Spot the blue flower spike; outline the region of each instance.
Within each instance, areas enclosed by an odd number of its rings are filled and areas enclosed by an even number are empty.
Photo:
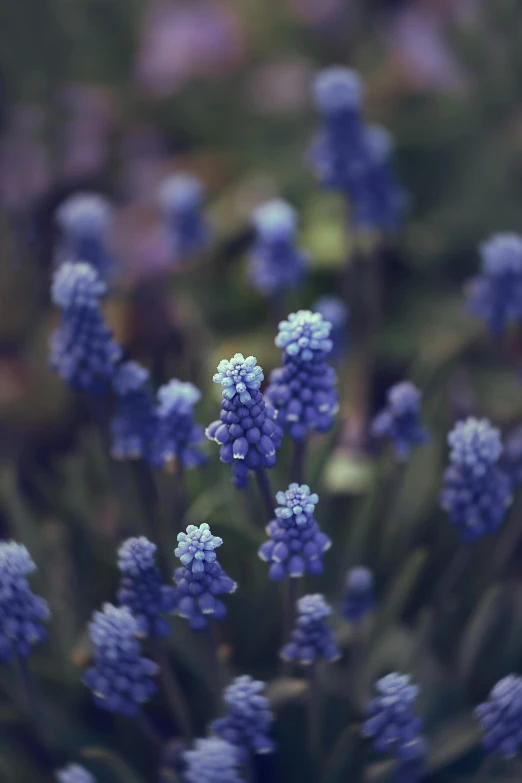
[[[202,449],[202,443],[205,438],[203,427],[194,421],[194,408],[202,394],[193,384],[173,379],[158,390],[157,423],[156,437],[153,448],[153,460],[156,466],[172,470],[178,467],[185,468],[191,468],[200,467],[206,464],[207,458]]]
[[[509,759],[517,755],[522,745],[522,677],[512,674],[499,680],[491,691],[487,701],[475,708],[475,714],[480,722],[483,733],[483,745],[486,752],[491,753],[497,751],[505,758]]]
[[[418,754],[417,740],[422,736],[423,723],[415,712],[415,703],[420,689],[412,683],[409,676],[394,672],[380,679],[376,684],[377,696],[371,702],[368,709],[368,717],[362,729],[363,735],[371,739],[376,752],[382,754],[389,754],[400,760],[408,761]]]
[[[57,265],[69,260],[87,262],[93,266],[102,279],[107,279],[115,270],[115,261],[108,247],[108,235],[113,222],[114,211],[109,201],[103,196],[93,193],[76,193],[68,198],[62,203],[57,211],[56,218],[62,234],[56,255]]]
[[[311,666],[321,659],[329,661],[336,661],[340,656],[340,652],[335,643],[333,631],[328,622],[328,618],[332,615],[332,610],[321,594],[305,595],[297,601],[297,618],[289,643],[282,648],[280,655],[283,660],[298,663],[304,666]]]
[[[204,214],[204,188],[197,178],[189,174],[179,173],[167,177],[161,184],[159,192],[159,202],[165,218],[170,251],[174,261],[179,262],[206,249],[211,239],[211,233]]]
[[[420,419],[421,393],[413,384],[407,381],[403,381],[391,387],[388,393],[387,405],[374,418],[371,425],[371,433],[374,438],[388,441],[392,443],[397,460],[403,461],[409,458],[413,449],[427,442],[428,438],[428,433],[422,426]]]
[[[351,569],[348,573],[346,579],[346,583],[341,612],[344,617],[351,622],[357,625],[373,610],[375,604],[374,593],[374,580],[372,572],[369,569],[362,566],[358,566]]]
[[[247,762],[250,754],[266,754],[274,752],[275,744],[269,735],[274,718],[267,698],[263,693],[266,683],[252,679],[248,674],[234,679],[224,692],[224,699],[226,710],[225,716],[213,721],[211,725],[212,731],[224,740],[237,747],[242,761]]]
[[[96,783],[95,779],[84,767],[77,764],[70,764],[56,772],[56,779],[57,783]]]
[[[184,758],[186,764],[185,779],[186,783],[244,783],[239,774],[239,756],[237,748],[233,745],[218,737],[210,737],[196,740],[194,749],[185,751]]]
[[[133,361],[127,361],[120,365],[113,379],[113,389],[116,397],[115,412],[111,423],[112,445],[112,456],[119,460],[130,460],[143,459],[151,463],[155,462],[153,448],[157,432],[157,416],[152,393],[149,387],[149,371],[138,363]]]

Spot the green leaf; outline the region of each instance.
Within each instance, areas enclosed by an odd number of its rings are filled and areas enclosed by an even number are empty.
[[[353,724],[346,727],[342,732],[326,757],[322,779],[322,783],[344,783],[350,780],[360,780],[367,753],[367,748],[361,733],[361,728],[359,724]]]
[[[81,754],[84,758],[99,761],[107,765],[116,775],[118,779],[125,783],[146,783],[136,772],[135,773],[120,756],[104,747],[98,746],[91,746],[83,749]]]
[[[396,624],[402,616],[404,609],[418,582],[428,558],[428,553],[426,549],[417,549],[408,558],[405,565],[399,572],[395,580],[392,584],[376,618],[369,644],[372,645],[376,639],[384,630]]]
[[[265,694],[274,710],[278,710],[290,702],[303,699],[308,692],[309,688],[309,684],[307,680],[290,677],[281,677],[269,682],[265,690]]]
[[[458,760],[467,755],[477,747],[480,741],[481,734],[479,725],[470,715],[466,714],[457,717],[449,721],[445,721],[443,726],[432,735],[429,745],[430,747],[427,764],[430,771],[436,771],[448,766]]]

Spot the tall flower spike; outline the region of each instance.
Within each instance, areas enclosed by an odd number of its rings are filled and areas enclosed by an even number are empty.
[[[346,353],[348,345],[348,334],[349,312],[347,306],[340,297],[325,295],[317,300],[312,308],[314,312],[320,313],[324,320],[331,324],[330,338],[332,342],[332,348],[330,354],[331,361],[337,361],[342,355]]]
[[[343,600],[342,615],[354,624],[360,623],[374,608],[374,594],[373,590],[374,584],[373,575],[371,571],[363,566],[351,568],[347,575],[345,591]]]
[[[339,190],[345,194],[352,206],[354,227],[359,230],[379,229],[384,230],[394,228],[399,220],[404,201],[404,195],[395,180],[390,167],[391,145],[389,134],[383,129],[375,126],[365,127],[361,117],[361,107],[363,95],[361,80],[355,72],[340,66],[321,71],[316,78],[313,89],[315,104],[322,117],[322,127],[310,149],[309,160],[320,182],[326,187]]]
[[[194,422],[194,407],[201,397],[200,391],[191,383],[183,383],[175,378],[158,390],[157,425],[156,437],[153,449],[153,459],[155,464],[161,467],[176,464],[184,468],[200,467],[206,463],[207,459],[201,448],[201,444],[204,439],[204,427]]]
[[[398,460],[406,460],[410,455],[413,448],[426,442],[428,438],[427,432],[422,426],[420,420],[421,393],[411,382],[405,381],[392,386],[388,393],[387,404],[383,410],[378,413],[372,421],[371,432],[374,438],[389,441],[393,444],[395,455]]]
[[[187,174],[176,174],[165,179],[160,186],[159,197],[159,202],[165,218],[171,255],[176,262],[201,251],[206,248],[210,240],[210,231],[203,213],[204,194],[202,185],[197,178]]]
[[[422,722],[415,712],[413,707],[419,691],[418,686],[412,684],[409,676],[397,673],[392,673],[382,678],[376,683],[377,697],[371,701],[368,710],[369,715],[363,727],[363,735],[372,739],[376,752],[384,754],[389,753],[402,760],[408,760],[418,755],[418,741],[422,731]]]
[[[155,558],[157,546],[144,537],[129,539],[123,543],[118,552],[118,566],[122,574],[122,578],[118,592],[118,601],[120,605],[128,607],[136,620],[139,634],[145,636],[166,636],[170,633],[168,624],[162,615],[173,612],[176,604],[176,593],[173,587],[162,585],[160,572],[156,564]]]
[[[450,448],[450,465],[445,472],[441,494],[441,505],[448,513],[452,522],[457,526],[463,540],[470,541],[495,532],[500,526],[512,501],[511,483],[509,477],[498,465],[502,452],[502,445],[499,431],[491,425],[489,420],[470,417],[464,421],[458,422],[447,438]]]
[[[510,758],[516,755],[522,745],[522,677],[512,674],[498,681],[490,693],[488,700],[476,708],[475,713],[481,724],[483,732],[483,744],[486,751],[490,753],[498,750],[505,758]]]
[[[297,287],[302,281],[309,258],[295,246],[297,219],[295,210],[283,200],[271,200],[254,211],[253,221],[256,232],[256,241],[249,258],[249,275],[252,285],[264,295],[273,296],[283,291]]]
[[[196,740],[194,749],[185,751],[184,756],[186,767],[185,777],[186,783],[243,783],[238,771],[239,765],[238,751],[233,745],[217,737],[211,737]]]
[[[151,678],[158,670],[154,662],[142,656],[138,639],[139,629],[137,621],[126,607],[118,608],[110,604],[105,604],[102,611],[95,612],[89,627],[90,638],[94,646],[94,666],[86,671],[83,682],[93,691],[95,703],[103,709],[130,717],[138,716],[143,704],[148,701],[158,688]]]
[[[281,321],[275,342],[277,346],[283,349],[282,367],[272,371],[266,397],[277,412],[277,420],[289,433],[294,440],[303,440],[309,431],[326,432],[332,427],[338,407],[338,394],[335,388],[337,379],[335,371],[327,362],[332,346],[330,335],[331,326],[320,314],[307,311],[300,311],[289,315],[287,320]]]
[[[153,396],[148,385],[149,379],[149,372],[137,362],[129,361],[120,365],[113,379],[113,387],[116,398],[115,413],[111,423],[112,445],[112,454],[114,458],[122,460],[143,459],[150,461],[152,457],[152,448],[157,431],[157,419]]]
[[[174,577],[177,587],[177,614],[189,620],[192,630],[200,630],[206,627],[208,618],[223,619],[226,615],[226,607],[217,595],[234,593],[237,585],[223,570],[216,559],[215,549],[223,544],[222,539],[212,534],[208,524],[204,523],[198,527],[189,524],[185,533],[178,533],[178,545],[174,554],[182,561],[182,567],[175,570]]]
[[[480,274],[471,279],[465,288],[468,308],[471,313],[484,321],[494,336],[502,335],[509,326],[522,321],[522,237],[515,234],[497,234],[480,246],[481,266]]]
[[[116,362],[121,358],[121,348],[112,338],[111,330],[106,326],[99,308],[100,299],[106,293],[106,286],[100,279],[96,270],[90,264],[82,262],[66,262],[59,267],[54,274],[52,286],[52,300],[62,311],[60,327],[51,336],[50,347],[51,351],[50,360],[51,367],[73,388],[95,391],[105,389],[107,380],[113,376]]]
[[[292,483],[285,492],[277,492],[276,499],[279,505],[276,509],[276,519],[270,521],[266,529],[270,539],[261,545],[258,552],[260,559],[270,563],[269,578],[279,580],[286,576],[301,577],[307,572],[313,574],[321,574],[323,569],[322,560],[324,554],[331,545],[330,539],[321,531],[314,517],[314,509],[319,499],[317,494],[310,492],[309,486]]]
[[[62,203],[57,212],[56,218],[62,234],[61,239],[57,252],[57,260],[58,264],[68,260],[89,262],[97,271],[101,278],[106,278],[114,270],[115,262],[107,247],[108,241],[108,235],[113,219],[113,210],[108,200],[101,195],[90,193],[78,193],[71,196]]]
[[[290,642],[283,647],[280,654],[283,660],[297,662],[303,665],[311,665],[321,658],[331,661],[336,660],[340,657],[340,653],[335,643],[333,632],[328,623],[328,619],[332,612],[331,608],[326,602],[323,596],[319,594],[305,596],[298,600],[297,605],[298,615],[295,627],[291,635]]]
[[[95,778],[83,767],[77,764],[70,764],[65,767],[56,773],[56,777],[57,783],[96,783]]]
[[[265,687],[264,682],[254,680],[250,675],[244,675],[236,678],[225,690],[224,697],[226,708],[226,715],[212,722],[211,728],[219,737],[237,747],[242,761],[247,761],[250,753],[259,754],[273,753],[275,745],[269,735],[273,719],[268,698],[262,694]]]
[[[24,658],[28,657],[33,646],[45,640],[47,636],[43,624],[50,616],[48,605],[44,599],[33,594],[26,577],[37,569],[25,546],[12,541],[0,543],[0,660],[8,660],[14,655]]]
[[[245,357],[240,352],[229,360],[221,360],[212,381],[223,386],[220,420],[211,423],[206,431],[207,437],[220,445],[220,461],[232,465],[233,481],[238,488],[245,488],[248,483],[248,474],[250,470],[273,467],[276,460],[276,451],[280,447],[283,433],[280,427],[274,421],[275,413],[271,406],[267,406],[259,389],[264,378],[263,372],[253,356]]]

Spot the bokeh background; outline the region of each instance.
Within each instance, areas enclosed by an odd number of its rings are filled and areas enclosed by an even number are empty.
[[[309,306],[322,294],[335,292],[354,243],[339,196],[321,191],[303,159],[317,123],[309,88],[317,69],[339,63],[358,69],[367,86],[365,116],[388,127],[395,139],[394,169],[409,197],[404,226],[382,246],[383,312],[377,342],[375,372],[365,388],[364,406],[375,412],[391,383],[409,376],[424,392],[424,417],[433,439],[409,466],[391,519],[371,521],[385,465],[345,444],[342,424],[361,401],[349,357],[342,367],[340,428],[312,443],[306,478],[323,499],[317,517],[334,542],[324,576],[309,583],[336,603],[347,567],[363,562],[375,569],[379,610],[367,630],[369,645],[355,691],[347,686],[342,667],[324,673],[326,735],[338,754],[332,780],[389,780],[389,767],[365,762],[355,731],[377,675],[407,665],[423,634],[431,637],[412,673],[424,686],[420,702],[430,738],[429,781],[466,780],[480,759],[478,728],[469,712],[499,677],[522,665],[522,601],[519,559],[513,538],[496,541],[502,577],[490,580],[491,544],[479,545],[458,603],[439,630],[430,626],[429,596],[458,541],[436,499],[446,458],[445,435],[456,416],[483,412],[507,432],[521,414],[517,343],[500,353],[463,308],[462,284],[477,268],[477,245],[493,231],[520,231],[522,208],[522,9],[518,0],[19,0],[0,7],[0,535],[24,541],[40,568],[34,582],[54,610],[49,640],[31,659],[59,756],[41,743],[25,716],[19,685],[8,665],[0,667],[0,780],[35,783],[51,780],[55,762],[82,759],[100,781],[173,781],[176,756],[175,742],[161,761],[133,723],[98,712],[80,678],[90,655],[86,625],[93,610],[113,597],[118,581],[114,552],[125,536],[144,529],[142,508],[128,466],[111,463],[82,396],[73,394],[48,368],[48,337],[58,321],[48,293],[57,234],[54,211],[70,193],[88,189],[108,195],[118,211],[110,239],[123,273],[104,310],[127,356],[145,363],[157,384],[173,376],[196,383],[204,392],[196,417],[204,425],[218,415],[219,389],[210,381],[218,360],[239,351],[255,355],[267,372],[280,361],[273,343],[277,322],[265,299],[249,287],[245,273],[252,210],[268,197],[283,196],[300,211],[300,243],[312,256],[307,282],[286,298],[286,311]],[[255,553],[263,539],[262,510],[255,489],[239,494],[209,443],[210,467],[188,475],[190,502],[185,521],[208,522],[225,541],[219,559],[241,588],[228,602],[230,616],[219,628],[222,656],[230,670],[274,681],[281,635],[280,595]],[[173,268],[163,246],[156,191],[161,178],[174,171],[192,171],[205,183],[209,214],[216,240],[204,263]],[[276,680],[270,687],[279,711],[275,733],[281,749],[274,769],[259,771],[260,779],[305,783],[313,778],[303,745],[303,690],[299,681]],[[214,709],[205,657],[198,638],[177,618],[169,644],[173,665],[183,682],[201,735]],[[160,477],[164,531],[171,549],[178,528],[174,479]],[[286,486],[291,452],[284,448],[271,481],[276,489]],[[159,696],[150,707],[157,725],[168,733],[165,705]],[[497,780],[521,780],[521,764],[500,765]],[[387,539],[376,533],[382,523],[395,524]]]

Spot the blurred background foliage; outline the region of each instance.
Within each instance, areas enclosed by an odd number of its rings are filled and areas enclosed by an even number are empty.
[[[306,478],[321,497],[317,518],[334,542],[323,577],[308,580],[308,589],[338,601],[347,567],[363,563],[375,569],[379,607],[363,631],[367,648],[354,678],[349,677],[351,628],[340,623],[339,634],[347,650],[342,662],[322,670],[330,781],[391,781],[390,765],[368,759],[357,730],[375,678],[391,669],[408,670],[422,685],[421,709],[430,739],[429,782],[466,780],[480,761],[478,728],[469,711],[501,676],[522,666],[522,596],[516,508],[497,540],[478,543],[456,601],[435,625],[431,599],[458,541],[436,499],[446,456],[445,436],[456,416],[483,412],[506,431],[520,418],[520,346],[513,341],[502,354],[463,311],[462,283],[477,267],[477,245],[493,231],[520,231],[522,208],[522,12],[518,0],[371,0],[20,0],[0,3],[0,532],[25,543],[39,566],[36,585],[53,607],[50,640],[32,658],[53,739],[49,750],[26,719],[19,685],[8,666],[0,667],[0,779],[17,783],[49,782],[56,760],[83,759],[100,781],[174,781],[175,742],[160,762],[132,722],[98,712],[80,678],[90,654],[85,626],[93,610],[113,598],[118,580],[114,555],[121,539],[144,528],[144,513],[129,466],[110,463],[82,396],[75,396],[47,368],[47,337],[57,321],[48,297],[57,205],[74,190],[94,189],[109,195],[119,208],[112,241],[125,273],[105,312],[128,355],[150,366],[156,383],[172,376],[195,382],[204,392],[197,419],[206,424],[218,414],[219,391],[210,381],[217,360],[238,350],[255,354],[266,372],[279,362],[273,342],[277,320],[246,282],[243,262],[251,237],[249,214],[265,198],[279,194],[299,208],[302,244],[311,254],[311,271],[305,287],[289,297],[285,308],[309,307],[319,294],[334,292],[353,243],[339,198],[320,191],[303,160],[316,123],[308,92],[315,70],[338,62],[358,68],[367,84],[367,117],[388,127],[396,140],[395,169],[410,197],[406,226],[383,247],[384,310],[368,404],[375,411],[390,383],[408,376],[423,389],[425,421],[434,437],[407,468],[395,505],[382,505],[389,463],[346,450],[338,431],[312,441]],[[190,504],[184,521],[176,517],[176,478],[159,476],[165,542],[171,552],[181,523],[208,521],[225,542],[219,560],[241,587],[227,602],[230,616],[219,627],[222,658],[232,671],[268,679],[278,714],[276,770],[258,769],[260,780],[312,781],[302,735],[306,684],[280,676],[277,658],[282,629],[280,593],[256,555],[264,519],[255,488],[240,494],[209,444],[210,466],[189,476]],[[217,244],[203,264],[172,270],[165,263],[158,241],[157,183],[168,171],[194,170],[206,184]],[[212,680],[201,639],[175,618],[169,653],[191,703],[200,735],[213,712]],[[291,454],[286,444],[271,479],[275,489],[286,487]],[[350,367],[341,367],[342,418],[352,412]],[[496,780],[521,780],[522,765],[517,760],[496,769]],[[150,708],[159,730],[169,731],[165,705],[158,696]]]

